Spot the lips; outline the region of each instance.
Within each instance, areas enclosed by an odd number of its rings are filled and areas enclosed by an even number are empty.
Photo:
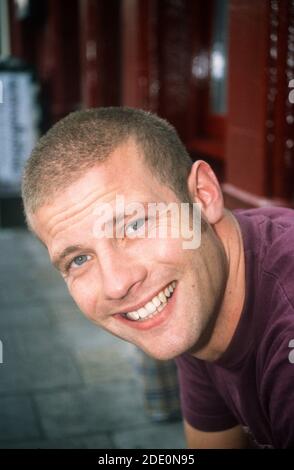
[[[139,309],[128,312],[124,315],[130,320],[135,321],[145,321],[146,319],[156,315],[162,310],[170,297],[171,297],[177,282],[173,281],[149,301]]]
[[[130,327],[135,329],[142,330],[148,330],[156,327],[160,325],[165,322],[165,321],[169,316],[175,303],[177,291],[176,287],[172,294],[168,297],[166,302],[162,304],[160,309],[155,314],[151,314],[146,317],[142,319],[136,320],[128,319],[125,314],[115,314],[114,317],[118,320]]]

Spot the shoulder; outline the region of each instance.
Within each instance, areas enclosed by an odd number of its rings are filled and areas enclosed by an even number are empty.
[[[267,207],[267,208],[233,211],[239,223],[243,237],[245,250],[250,251],[254,257],[255,270],[258,275],[258,283],[261,289],[264,282],[277,295],[283,294],[294,309],[294,285],[293,281],[294,277],[294,210],[288,208],[274,207]]]
[[[290,351],[289,344],[294,337],[294,210],[286,208],[274,207],[258,209],[244,210],[233,212],[239,223],[242,232],[247,263],[247,273],[250,277],[251,296],[254,300],[251,305],[254,310],[254,314],[252,326],[252,335],[255,339],[257,359],[257,366],[261,375],[267,371],[267,378],[275,368],[277,361],[280,365],[284,362],[286,371],[293,372],[288,368],[289,362],[288,358]]]
[[[288,362],[289,348],[289,342],[294,336],[294,220],[294,210],[283,208],[268,208],[261,211],[258,227],[261,241],[258,254],[259,264],[258,269],[259,301],[258,305],[260,310],[264,309],[266,313],[263,324],[264,327],[262,345],[266,347],[270,356],[279,360]]]
[[[294,441],[294,371],[294,326],[284,324],[283,329],[275,325],[267,336],[266,341],[262,341],[260,351],[264,351],[262,363],[257,359],[257,363],[260,367],[260,372],[257,377],[258,389],[261,404],[264,414],[266,415],[271,427],[273,440],[275,447],[294,447]],[[271,335],[271,342],[269,340]]]
[[[276,209],[273,217],[266,217],[260,228],[262,234],[265,240],[264,253],[261,266],[261,271],[264,278],[269,282],[276,286],[274,290],[278,295],[280,302],[282,297],[285,303],[285,307],[290,315],[290,321],[294,324],[294,235],[294,210],[288,209],[281,210]]]

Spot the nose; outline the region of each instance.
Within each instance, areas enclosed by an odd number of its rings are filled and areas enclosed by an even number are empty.
[[[127,296],[129,292],[134,290],[143,282],[147,275],[146,269],[137,257],[133,255],[131,256],[127,254],[118,248],[108,246],[107,248],[104,248],[103,252],[99,254],[100,268],[103,294],[107,300],[118,300]]]

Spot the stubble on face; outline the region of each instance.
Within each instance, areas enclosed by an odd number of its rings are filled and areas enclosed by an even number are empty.
[[[135,344],[149,354],[160,359],[170,359],[188,350],[195,354],[209,342],[217,317],[226,282],[226,265],[222,245],[209,225],[205,224],[202,233],[202,244],[197,250],[182,250],[182,240],[149,241],[133,242],[124,253],[117,248],[116,256],[121,256],[113,266],[103,259],[102,251],[98,247],[98,242],[92,240],[91,248],[94,259],[91,270],[85,270],[81,276],[73,280],[71,294],[87,317],[114,335]],[[144,199],[150,201],[180,201],[170,190],[157,182],[139,157],[133,159],[136,149],[127,145],[120,148],[109,158],[108,165],[103,165],[103,172],[93,169],[73,186],[59,199],[54,200],[47,211],[39,211],[39,221],[42,220],[41,236],[51,251],[59,236],[54,220],[62,224],[62,235],[71,245],[91,240],[89,229],[91,222],[84,221],[77,210],[84,192],[91,193],[91,184],[94,192],[101,188],[104,200],[110,199],[109,187],[113,193],[130,194],[129,187]],[[145,332],[135,331],[126,325],[119,324],[113,314],[116,310],[121,310],[127,305],[136,304],[164,284],[174,280],[177,280],[177,300],[166,327],[155,328]],[[101,288],[110,279],[123,273],[114,271],[124,265],[130,280],[129,291],[119,298],[106,297]],[[69,213],[72,209],[81,224],[73,228],[70,217],[65,221],[62,214]],[[109,270],[114,269],[113,273],[104,274],[100,266],[109,266]],[[124,170],[126,158],[130,160],[126,178]],[[115,186],[109,186],[110,181],[116,181]],[[119,181],[114,177],[121,174]]]

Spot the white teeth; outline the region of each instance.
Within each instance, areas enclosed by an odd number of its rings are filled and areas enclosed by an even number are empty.
[[[162,303],[166,301],[166,297],[164,293],[162,292],[161,291],[158,295],[158,297]]]
[[[156,311],[156,307],[152,302],[148,302],[145,306],[144,308],[148,311],[149,314],[151,314],[155,312]]]
[[[156,306],[154,307],[159,307],[161,303],[160,299],[156,296],[152,299],[152,303]]]
[[[149,314],[147,310],[146,309],[142,307],[142,308],[139,309],[138,312],[140,318],[144,318],[148,316]]]
[[[169,297],[171,296],[175,287],[176,283],[174,280],[173,282],[150,301],[143,307],[135,311],[127,312],[126,317],[131,320],[136,321],[142,319],[150,318],[154,316],[158,313],[161,312],[166,305]]]
[[[166,296],[166,297],[170,297],[171,293],[170,294],[169,288],[165,288],[164,293]]]
[[[141,317],[139,317],[139,313],[136,311],[131,311],[133,312],[129,312],[126,314],[129,319],[133,320],[137,320]]]
[[[163,303],[165,304],[162,304],[157,308],[158,312],[161,312],[165,306],[167,302]]]

